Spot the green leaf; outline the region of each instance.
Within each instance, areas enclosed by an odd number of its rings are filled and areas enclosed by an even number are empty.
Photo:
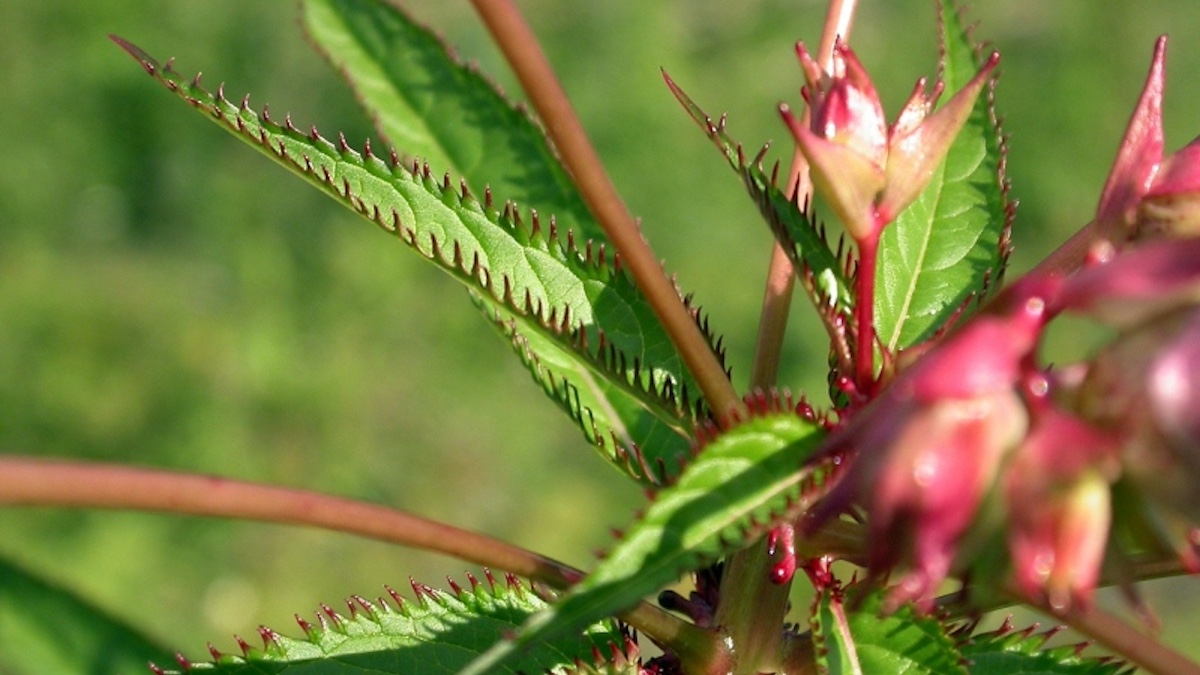
[[[989,287],[997,288],[1007,260],[1013,207],[1009,204],[1003,169],[1005,162],[1005,143],[995,119],[990,85],[977,101],[969,119],[925,190],[882,234],[879,251],[875,317],[877,333],[885,349],[892,352],[927,340],[974,296],[982,296]],[[971,80],[982,61],[951,0],[941,0],[942,77],[946,86],[943,101]]]
[[[778,241],[793,263],[805,288],[825,319],[830,321],[831,313],[849,317],[853,301],[852,286],[845,274],[845,263],[830,249],[824,230],[777,186],[777,165],[769,176],[761,163],[762,153],[752,160],[747,158],[742,146],[728,135],[724,115],[716,122],[708,115],[664,73],[667,85],[692,119],[697,123],[742,179],[743,183]],[[827,315],[826,308],[833,310]]]
[[[1105,657],[1086,657],[1082,655],[1084,645],[1068,645],[1045,649],[1045,643],[1059,631],[1055,629],[1035,634],[1036,624],[1022,631],[1015,631],[1007,622],[995,631],[971,636],[960,645],[960,652],[970,663],[971,675],[1116,675],[1133,673],[1137,669],[1120,661]]]
[[[469,590],[455,586],[451,592],[439,591],[414,582],[412,586],[416,601],[408,601],[388,588],[392,603],[382,598],[372,602],[358,596],[348,601],[349,614],[340,614],[325,606],[317,615],[317,624],[301,621],[305,639],[288,638],[266,628],[259,629],[263,647],[251,647],[242,641],[241,655],[213,654],[213,662],[193,665],[194,670],[212,670],[223,673],[307,675],[362,675],[384,673],[420,673],[424,675],[448,675],[456,672],[532,614],[545,607],[545,603],[511,576],[506,583],[494,583],[489,575],[487,583],[480,583],[472,576]],[[608,654],[612,644],[623,650],[626,636],[608,621],[574,633],[552,644],[543,643],[498,673],[521,673],[564,672],[577,666],[577,662],[592,663],[595,649]]]
[[[461,176],[476,194],[487,189],[546,217],[552,216],[560,233],[569,229],[577,240],[605,242],[605,235],[588,211],[585,202],[539,128],[525,111],[514,106],[474,69],[464,66],[440,39],[393,4],[376,0],[305,0],[303,23],[314,43],[351,84],[382,136],[400,151]],[[596,375],[594,364],[581,363],[575,350],[563,350],[556,340],[523,328],[510,311],[475,294],[476,304],[509,341],[535,380],[582,428],[585,438],[628,473],[653,485],[676,473],[688,450],[687,427],[672,417],[665,418],[627,392],[629,382],[649,375],[640,371],[648,354],[613,351],[600,357],[626,360],[631,368],[611,369],[626,376],[624,385]],[[678,401],[679,408],[690,409],[690,402],[676,397],[689,392],[660,392],[666,400]],[[642,390],[679,380],[674,377],[637,385]],[[626,326],[605,326],[606,331],[625,330]],[[673,361],[676,355],[670,350],[664,357]]]
[[[600,367],[628,375],[625,384],[600,376],[593,372],[597,366],[581,361],[577,352],[565,350],[554,340],[538,332],[523,330],[516,316],[479,294],[471,294],[477,305],[503,336],[509,339],[514,350],[539,385],[582,429],[585,437],[607,459],[630,476],[650,485],[657,485],[676,475],[691,454],[690,427],[679,423],[692,408],[689,390],[674,392],[672,379],[656,377],[652,371],[642,369],[639,362],[620,364],[623,352],[605,347],[596,356],[603,361]],[[656,393],[662,401],[676,401],[678,416],[664,416],[628,391],[653,391],[660,386],[665,389]],[[695,415],[705,414],[697,407]]]
[[[554,215],[561,230],[571,229],[583,240],[606,241],[603,233],[588,211],[586,204],[539,129],[526,112],[513,106],[477,70],[463,65],[434,33],[416,23],[396,5],[380,0],[304,0],[303,25],[317,47],[352,86],[386,142],[406,154],[462,177],[470,188],[480,194],[485,188],[545,215]]]
[[[170,658],[170,652],[130,625],[65,589],[31,574],[13,562],[0,558],[0,672],[10,675],[53,673],[61,675],[114,675],[146,671],[147,662]]]
[[[151,75],[214,122],[393,235],[472,289],[488,314],[521,349],[529,345],[531,370],[545,388],[550,381],[588,438],[618,467],[653,484],[663,476],[647,476],[640,466],[661,467],[670,476],[687,457],[691,430],[706,413],[698,388],[645,297],[602,246],[578,248],[569,234],[564,245],[553,222],[545,229],[535,214],[527,225],[514,205],[494,208],[489,199],[478,202],[467,189],[435,178],[427,166],[402,164],[394,155],[388,161],[374,155],[368,143],[361,154],[350,148],[342,137],[334,144],[314,132],[302,133],[286,118],[281,125],[272,120],[266,108],[256,113],[244,99],[240,106],[203,88],[198,79],[186,79],[129,43],[117,40]],[[629,462],[626,458],[653,449],[643,462]]]
[[[844,603],[844,589],[824,589],[814,600],[810,623],[820,672],[838,675],[845,673],[869,674],[878,673],[895,673],[939,675],[966,674],[961,657],[943,625],[935,619],[917,615],[909,604],[889,615],[881,615],[884,591],[873,591],[852,609]]]
[[[660,491],[647,509],[589,575],[549,609],[530,618],[514,641],[502,642],[462,674],[483,674],[521,653],[523,649],[628,608],[686,572],[742,547],[777,519],[801,512],[822,495],[832,469],[826,465],[804,466],[824,436],[819,426],[773,402],[768,413],[761,402],[759,415],[710,440],[674,484]]]

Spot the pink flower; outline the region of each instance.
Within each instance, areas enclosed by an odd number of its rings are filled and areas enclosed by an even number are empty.
[[[785,107],[782,112],[801,150],[811,164],[814,186],[828,201],[853,238],[859,241],[875,236],[921,193],[969,116],[976,99],[997,64],[1000,56],[994,52],[973,79],[936,112],[930,114],[944,86],[940,82],[927,94],[924,80],[920,81],[894,124],[888,127],[876,89],[852,50],[840,41],[834,47],[830,72],[824,72],[801,43],[796,47],[807,82],[802,91],[812,112],[810,126],[806,129]]]

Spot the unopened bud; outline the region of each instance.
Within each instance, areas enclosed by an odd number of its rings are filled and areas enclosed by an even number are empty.
[[[1200,236],[1200,137],[1162,162],[1151,187],[1139,205],[1136,225],[1138,237],[1164,236],[1173,238],[1192,237]]]
[[[824,72],[801,43],[797,49],[806,80],[804,95],[811,109],[811,124],[805,128],[786,107],[781,110],[799,148],[811,164],[813,183],[857,242],[873,238],[922,192],[970,115],[974,103],[1000,59],[994,52],[975,77],[935,113],[929,115],[944,86],[939,82],[928,95],[922,80],[892,126],[887,125],[876,89],[852,49],[840,42],[834,45],[829,73]]]
[[[1150,500],[1171,508],[1193,522],[1200,522],[1200,422],[1196,411],[1200,410],[1200,309],[1193,307],[1176,311],[1149,324],[1121,336],[1095,359],[1081,388],[1079,405],[1082,414],[1127,440],[1122,460],[1126,471]]]
[[[1005,471],[1003,485],[1005,501],[1010,516],[1009,545],[1016,583],[1030,597],[1044,597],[1055,609],[1066,610],[1072,603],[1086,602],[1095,588],[1111,523],[1110,484],[1116,477],[1118,447],[1113,438],[1079,419],[1053,408],[1039,411],[1033,430],[1015,452]]]

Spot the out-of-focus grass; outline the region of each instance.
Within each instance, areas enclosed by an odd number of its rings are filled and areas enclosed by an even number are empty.
[[[585,567],[608,527],[628,521],[639,494],[599,461],[475,314],[455,283],[179,104],[104,37],[115,32],[191,71],[307,124],[360,141],[372,133],[345,88],[301,39],[289,5],[212,0],[198,3],[46,2],[0,4],[0,279],[0,452],[124,461],[266,480],[377,500],[485,531]],[[790,152],[774,104],[798,99],[799,73],[790,49],[795,39],[817,40],[823,10],[818,2],[785,0],[568,3],[533,0],[523,3],[647,237],[725,335],[740,386],[749,362],[770,238],[738,184],[660,84],[662,66],[710,113],[730,112],[730,131],[751,146],[774,138],[778,158]],[[411,575],[431,582],[464,569],[456,562],[331,534],[245,524],[130,514],[0,510],[0,553],[37,567],[192,654],[231,631],[289,624],[291,615],[353,593],[372,594]],[[1015,0],[978,7],[979,34],[1005,53],[998,105],[1011,137],[1010,174],[1019,200],[1016,271],[1026,268],[1088,218],[1159,32],[1174,31],[1166,112],[1169,146],[1179,146],[1195,131],[1200,22],[1190,0],[1116,4],[1071,0]],[[917,76],[934,72],[931,2],[865,3],[852,41],[895,111]],[[410,3],[515,96],[517,89],[464,3]],[[782,383],[821,396],[823,347],[800,303]]]

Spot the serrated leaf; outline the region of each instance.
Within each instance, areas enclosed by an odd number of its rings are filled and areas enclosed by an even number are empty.
[[[747,158],[742,145],[729,137],[724,116],[716,121],[706,113],[664,73],[667,85],[688,114],[702,129],[738,175],[780,244],[791,260],[813,302],[822,308],[829,306],[834,312],[848,317],[853,303],[852,287],[844,272],[845,266],[836,253],[830,249],[823,229],[778,187],[775,175],[768,175],[761,163],[761,155],[753,160]]]
[[[474,69],[463,65],[440,39],[397,6],[380,0],[305,0],[303,24],[316,45],[352,85],[380,133],[397,148],[462,177],[477,194],[487,189],[547,217],[552,215],[560,232],[569,230],[578,241],[605,242],[605,234],[588,211],[585,202],[539,128],[524,110],[516,108]],[[581,428],[587,440],[630,475],[652,484],[675,474],[689,446],[676,420],[662,419],[625,391],[627,387],[608,381],[549,338],[523,329],[507,309],[476,296],[476,304],[509,341],[533,377]],[[641,373],[630,373],[646,355],[618,352],[612,358],[625,358],[629,367],[621,370],[628,379],[640,379]],[[692,408],[679,392],[660,392],[684,409]]]
[[[1036,625],[1021,631],[1012,630],[1007,624],[996,631],[974,635],[960,644],[959,651],[970,663],[969,670],[972,675],[1128,675],[1136,669],[1120,661],[1105,657],[1086,657],[1082,655],[1082,645],[1069,645],[1046,649],[1045,644],[1058,630],[1035,633]]]
[[[586,204],[539,129],[526,112],[513,106],[476,70],[462,64],[436,35],[416,22],[396,5],[380,0],[304,0],[303,25],[316,46],[353,87],[384,139],[402,152],[462,177],[471,189],[481,194],[487,186],[496,194],[556,218],[560,229],[573,231],[583,240],[606,241],[603,233],[588,211]]]
[[[878,337],[889,352],[925,341],[956,314],[972,296],[981,296],[988,287],[997,288],[1009,253],[1008,239],[1012,216],[1003,171],[1005,160],[1004,140],[994,117],[990,86],[978,99],[969,119],[925,190],[882,234],[879,250],[875,318]],[[980,57],[951,0],[940,3],[942,56],[941,71],[946,87],[943,101],[970,81],[981,65]]]
[[[423,675],[451,675],[546,604],[510,576],[507,583],[476,583],[472,577],[472,588],[445,592],[414,583],[415,602],[390,591],[391,603],[381,598],[373,602],[357,597],[348,601],[349,612],[339,614],[326,607],[316,614],[317,622],[302,624],[307,636],[300,639],[288,638],[268,629],[259,629],[263,647],[244,647],[241,655],[216,654],[212,662],[192,665],[194,670],[210,670],[222,673],[309,675],[361,675],[383,673],[419,673]],[[499,673],[568,672],[582,663],[592,663],[596,652],[609,653],[611,645],[624,646],[626,636],[608,621],[522,654],[521,659]]]
[[[549,377],[565,380],[567,393],[578,401],[574,414],[588,436],[618,468],[655,483],[626,459],[620,444],[657,451],[644,464],[663,467],[669,475],[687,458],[687,439],[705,410],[693,379],[643,294],[602,247],[578,249],[569,234],[564,245],[553,225],[544,230],[536,214],[527,225],[513,205],[497,210],[486,200],[480,204],[467,189],[435,178],[428,166],[381,159],[367,145],[360,154],[340,139],[334,144],[313,131],[303,134],[286,118],[281,125],[272,120],[266,108],[259,114],[244,99],[239,106],[203,88],[198,78],[186,80],[131,44],[118,40],[157,80],[216,123],[396,237],[473,290],[496,321],[505,322],[532,347],[542,370],[530,369],[539,378],[555,364]]]
[[[118,675],[134,672],[145,672],[147,662],[169,658],[169,651],[135,628],[68,590],[31,574],[10,561],[0,558],[0,673],[11,675],[54,673],[61,675]]]
[[[647,484],[656,485],[676,475],[691,452],[686,429],[679,427],[674,420],[657,417],[652,410],[609,379],[600,377],[580,363],[578,355],[564,351],[552,340],[537,332],[523,331],[513,315],[476,293],[473,298],[485,315],[510,342],[515,352],[540,386],[582,429],[585,437],[602,455],[629,475]],[[634,364],[632,374],[637,388],[644,389],[653,386]],[[685,391],[679,398],[683,408],[688,408]],[[671,392],[663,392],[663,398],[672,399],[676,395]],[[609,358],[620,358],[614,352]]]
[[[740,548],[777,518],[803,510],[823,494],[831,469],[823,465],[804,466],[824,435],[819,426],[790,411],[761,414],[712,439],[683,472],[676,483],[660,491],[645,512],[606,555],[593,572],[547,610],[532,617],[513,640],[500,643],[461,675],[481,675],[517,656],[524,648],[627,608],[690,570]]]
[[[934,618],[918,616],[908,604],[890,615],[881,615],[884,591],[874,591],[854,607],[849,607],[844,603],[842,589],[826,589],[814,599],[810,622],[819,671],[830,675],[888,673],[941,675],[966,674],[962,658],[942,624]]]

